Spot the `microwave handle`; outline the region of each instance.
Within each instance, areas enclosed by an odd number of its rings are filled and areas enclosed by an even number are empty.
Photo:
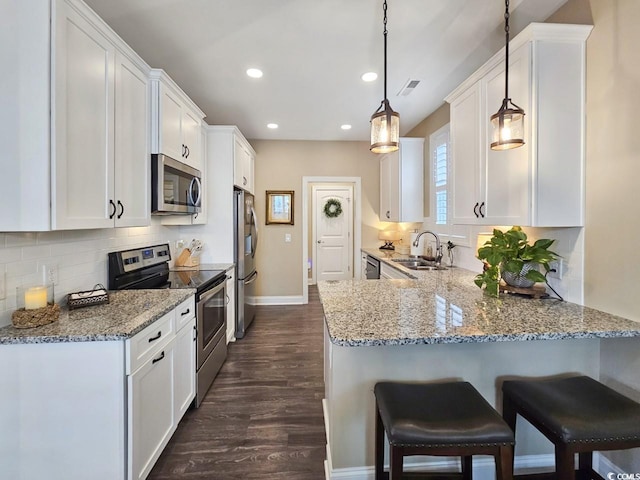
[[[189,189],[188,192],[189,199],[191,203],[193,206],[197,206],[199,204],[201,197],[201,183],[199,178],[197,177],[193,177],[190,183]],[[193,195],[192,197],[193,185],[195,182],[197,186],[197,197],[194,201]]]

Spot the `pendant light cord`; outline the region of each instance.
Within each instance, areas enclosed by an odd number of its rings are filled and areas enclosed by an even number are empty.
[[[387,32],[388,34],[387,27],[387,0],[384,0],[383,7],[383,13],[384,15],[383,20],[384,30],[383,28],[384,44],[384,102],[388,101],[387,100]]]
[[[509,30],[509,20],[510,16],[509,9],[509,0],[505,0],[505,14],[504,12],[505,26],[504,28],[505,32],[505,55],[506,59],[505,74],[505,96],[503,108],[507,108],[508,101],[510,101],[508,92],[509,76],[509,43],[510,39]]]

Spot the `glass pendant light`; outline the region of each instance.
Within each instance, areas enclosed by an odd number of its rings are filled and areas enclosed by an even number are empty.
[[[370,150],[374,153],[386,153],[398,150],[399,140],[399,114],[392,109],[387,98],[387,17],[387,1],[384,0],[383,6],[384,18],[384,28],[383,32],[384,40],[384,98],[380,106],[371,117],[371,145]]]
[[[513,103],[509,97],[508,91],[509,69],[509,0],[505,0],[505,34],[506,38],[505,55],[505,96],[498,112],[491,116],[492,135],[491,150],[505,150],[519,147],[524,145],[524,119],[525,113],[523,109]]]

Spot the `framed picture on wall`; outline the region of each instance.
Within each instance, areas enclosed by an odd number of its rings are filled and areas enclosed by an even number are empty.
[[[294,225],[294,191],[266,191],[266,224]]]

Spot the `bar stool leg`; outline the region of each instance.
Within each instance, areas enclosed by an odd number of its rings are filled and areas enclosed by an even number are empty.
[[[390,471],[389,480],[401,480],[403,472],[403,451],[402,447],[398,447],[391,445],[390,448]]]
[[[556,475],[557,480],[575,480],[575,463],[574,452],[572,451],[564,445],[560,444],[556,444],[555,447]]]
[[[592,476],[592,452],[580,452],[579,455],[579,478],[582,480],[591,480]]]
[[[382,480],[384,471],[384,429],[382,421],[377,404],[376,405],[376,412],[375,435],[375,480]]]
[[[499,451],[497,457],[495,458],[496,472],[496,480],[513,480],[513,473],[514,451],[513,446],[508,445],[508,446],[499,447]]]
[[[462,457],[461,458],[461,467],[463,480],[472,480],[472,474],[473,476],[472,467],[472,456],[464,456]]]

